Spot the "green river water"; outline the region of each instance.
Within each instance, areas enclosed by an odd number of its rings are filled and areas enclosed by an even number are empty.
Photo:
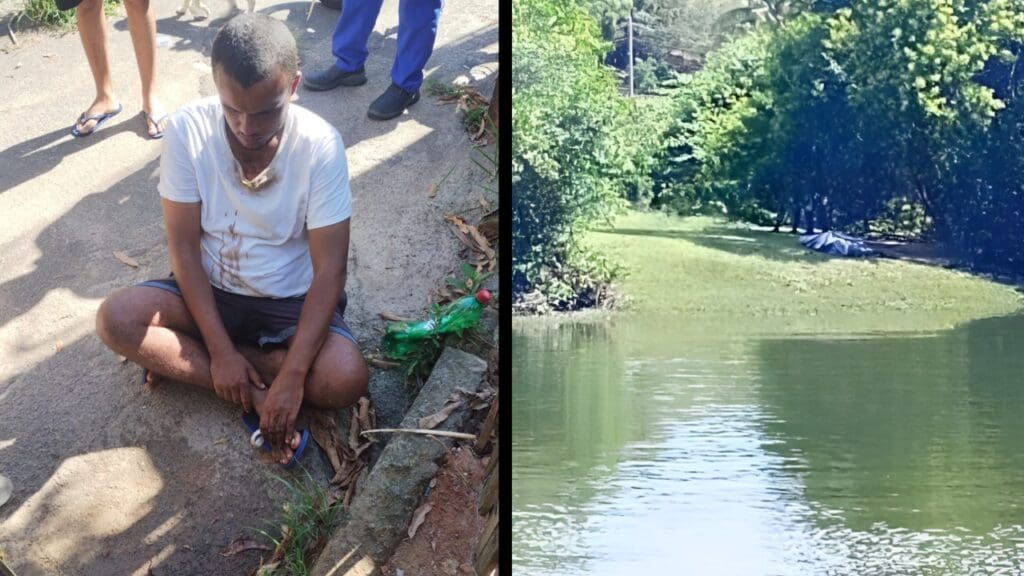
[[[1024,317],[978,319],[948,331],[817,336],[725,334],[714,326],[687,327],[683,321],[622,315],[569,323],[516,322],[513,338],[513,569],[515,576],[672,574],[719,575],[1022,574],[1024,567]]]

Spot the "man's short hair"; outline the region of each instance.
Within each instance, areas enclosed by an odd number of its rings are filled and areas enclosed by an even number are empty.
[[[279,70],[285,72],[290,78],[298,69],[298,53],[295,39],[284,23],[266,15],[251,13],[243,13],[231,19],[217,34],[213,42],[211,58],[213,69],[219,68],[244,88],[248,88],[261,81],[270,77]]]

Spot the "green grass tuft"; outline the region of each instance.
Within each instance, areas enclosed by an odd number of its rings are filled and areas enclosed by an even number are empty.
[[[55,0],[25,0],[24,15],[37,25],[65,30],[76,27],[77,23],[74,9],[66,10],[58,10]],[[103,0],[104,11],[107,16],[114,16],[118,14],[118,10],[121,4],[121,0]]]
[[[283,555],[280,566],[275,573],[283,573],[292,576],[307,576],[315,558],[326,543],[338,519],[339,512],[343,505],[340,500],[332,503],[328,492],[314,480],[308,471],[304,471],[304,478],[289,480],[279,476],[274,477],[286,486],[291,496],[290,500],[283,505],[281,514],[274,522],[268,522],[271,531],[257,530],[276,547],[283,547]]]

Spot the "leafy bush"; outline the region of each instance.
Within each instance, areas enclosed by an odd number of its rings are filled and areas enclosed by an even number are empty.
[[[653,56],[643,59],[638,58],[634,66],[634,88],[636,93],[641,94],[653,94],[660,87],[661,83],[673,77],[674,73],[665,62]]]
[[[586,259],[574,258],[579,234],[595,223],[608,220],[622,206],[625,182],[638,187],[635,148],[627,122],[630,106],[617,92],[615,75],[600,63],[608,48],[593,17],[577,3],[551,0],[514,0],[513,5],[513,215],[513,296],[535,291],[540,292],[553,309],[571,309],[586,303],[582,295],[600,292],[600,285],[610,280],[609,269],[589,265]]]
[[[652,202],[686,214],[720,201],[729,213],[763,221],[773,212],[776,227],[788,222],[793,228],[839,228],[853,231],[918,236],[933,231],[978,265],[1024,269],[1024,226],[1019,217],[1024,207],[1024,149],[1021,142],[1024,125],[1024,106],[1017,101],[1020,76],[1016,72],[1024,44],[1024,4],[1003,0],[852,0],[847,6],[789,17],[783,25],[759,29],[734,39],[709,56],[705,68],[675,92],[681,111],[665,142],[663,161],[654,165]]]
[[[71,28],[76,25],[76,13],[74,9],[62,11],[58,9],[55,0],[25,0],[24,15],[38,25],[49,26],[61,29]],[[103,0],[104,13],[109,16],[115,15],[122,0]]]

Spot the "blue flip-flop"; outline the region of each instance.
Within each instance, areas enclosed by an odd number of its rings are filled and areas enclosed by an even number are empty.
[[[250,442],[253,446],[262,448],[265,452],[272,452],[272,448],[269,442],[265,441],[260,430],[260,423],[258,413],[242,413],[242,420],[246,427],[250,433]],[[281,464],[284,468],[289,469],[295,466],[302,455],[308,443],[309,437],[309,430],[302,430],[300,444],[287,464]]]
[[[76,137],[83,137],[91,135],[101,128],[110,118],[118,114],[123,110],[123,106],[119,103],[116,110],[104,113],[95,114],[88,116],[83,112],[76,123],[71,130],[72,135]],[[82,132],[78,130],[78,125],[83,124],[90,120],[96,120],[96,123],[89,132]]]
[[[154,117],[150,113],[143,111],[144,120],[146,121],[146,126],[147,134],[153,139],[161,139],[164,134],[164,129],[160,128],[160,123],[165,121],[168,117],[168,114],[162,113],[158,116]],[[149,126],[150,122],[156,128],[156,132],[149,133]]]

